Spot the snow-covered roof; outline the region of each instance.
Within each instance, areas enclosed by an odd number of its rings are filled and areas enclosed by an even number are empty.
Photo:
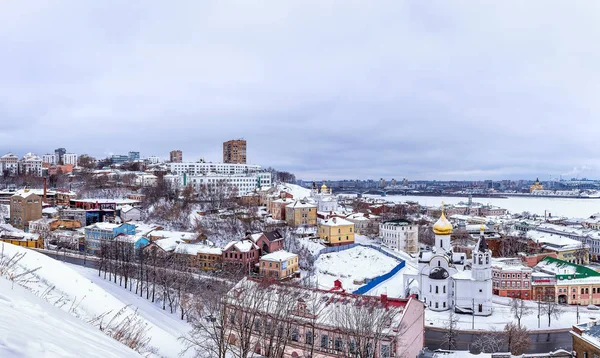
[[[315,205],[311,203],[306,200],[296,200],[291,204],[286,206],[286,208],[316,208],[316,205]]]
[[[33,190],[25,189],[21,189],[23,190],[19,190],[14,193],[14,196],[19,196],[23,198],[26,198],[32,195],[36,195],[36,194]]]
[[[134,209],[138,210],[140,210],[130,205],[124,205],[121,207],[121,211],[122,213],[126,213]]]
[[[106,222],[97,222],[99,223],[95,223],[86,227],[86,229],[90,229],[109,230],[113,230],[121,226],[121,224],[110,223]]]
[[[164,238],[166,239],[161,239],[154,241],[154,243],[165,251],[170,252],[175,250],[179,244],[183,243],[181,240],[173,238]]]
[[[280,250],[268,254],[261,257],[260,260],[267,261],[273,261],[277,262],[286,261],[290,259],[298,257],[298,255],[293,253],[288,252],[284,250]]]
[[[200,244],[192,244],[180,243],[175,250],[176,253],[183,254],[194,255],[203,254],[222,255],[222,248],[212,247]]]
[[[154,230],[147,234],[153,238],[171,238],[186,241],[193,241],[197,239],[199,235],[198,233],[188,232],[175,231],[159,230]]]
[[[232,241],[227,244],[224,248],[224,251],[228,250],[232,247],[234,247],[236,251],[243,252],[248,252],[253,249],[258,249],[258,246],[251,241],[249,240],[235,240],[237,241]]]
[[[352,226],[355,224],[351,222],[342,218],[341,218],[334,217],[329,219],[321,221],[320,225],[325,226]]]

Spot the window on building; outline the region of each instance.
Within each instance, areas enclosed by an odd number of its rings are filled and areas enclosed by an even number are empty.
[[[338,352],[339,351],[343,350],[343,342],[341,337],[337,337],[335,340],[335,348]]]
[[[438,294],[439,292],[439,286],[436,285],[436,288],[435,293]]]
[[[386,358],[390,357],[390,346],[387,344],[383,344],[382,343],[381,348],[380,356]]]
[[[446,293],[446,287],[444,284],[443,289],[443,293]]]
[[[305,336],[306,336],[305,339],[307,344],[313,344],[313,334],[311,330],[307,330]]]
[[[321,342],[320,346],[323,348],[328,348],[329,346],[329,342],[328,335],[324,334],[322,334],[321,337]]]
[[[439,308],[439,304],[437,301],[435,304],[435,308]]]

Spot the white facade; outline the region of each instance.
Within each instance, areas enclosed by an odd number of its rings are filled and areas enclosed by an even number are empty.
[[[142,220],[142,212],[139,208],[133,207],[129,205],[126,205],[121,208],[121,212],[120,217],[123,222],[134,221],[138,221]]]
[[[491,253],[483,236],[483,232],[473,252],[471,268],[466,267],[461,269],[454,265],[453,254],[450,240],[452,226],[443,214],[434,226],[435,240],[433,251],[429,252],[420,252],[419,257],[419,266],[417,275],[405,275],[405,287],[409,288],[410,292],[418,295],[428,308],[434,311],[442,311],[453,309],[457,312],[485,316],[492,314],[492,278]]]
[[[194,162],[185,162],[181,163],[166,163],[171,173],[177,175],[183,175],[184,173],[191,176],[196,176],[212,174],[231,175],[240,175],[249,174],[257,172],[262,168],[258,165],[242,164],[218,163]]]
[[[156,156],[149,156],[147,159],[148,163],[151,164],[157,164],[161,162],[161,161],[160,157]]]
[[[19,172],[22,174],[26,174],[36,176],[42,176],[42,159],[38,156],[32,153],[28,153],[18,162]]]
[[[67,153],[63,155],[63,164],[68,165],[66,164],[70,164],[74,166],[72,167],[77,167],[78,165],[78,158],[77,154],[71,153]]]
[[[0,163],[2,171],[2,172],[6,171],[10,174],[12,175],[17,174],[19,166],[18,163],[19,162],[18,157],[14,154],[10,152],[0,158]]]
[[[255,191],[261,187],[271,187],[271,173],[267,172],[261,172],[248,175],[209,175],[193,176],[173,175],[166,175],[164,178],[177,186],[192,185],[196,191],[200,192],[204,190],[212,190],[216,188],[220,185],[226,184],[228,187],[237,192],[237,196],[243,196]]]
[[[406,220],[395,220],[382,223],[379,226],[379,235],[382,239],[382,243],[393,250],[398,251],[403,251],[409,253],[417,253],[419,249],[418,244],[418,225]]]
[[[326,185],[323,184],[319,193],[319,189],[313,189],[311,192],[311,197],[317,205],[317,212],[334,212],[338,210],[338,204],[337,199],[332,193],[331,189],[328,189]]]
[[[52,165],[56,165],[57,163],[56,155],[54,154],[44,154],[42,157],[42,158],[43,163],[48,163]]]

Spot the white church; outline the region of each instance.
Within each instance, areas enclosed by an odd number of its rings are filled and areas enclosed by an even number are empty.
[[[435,244],[432,251],[420,252],[419,256],[418,273],[413,275],[405,274],[405,287],[410,287],[410,294],[416,294],[418,298],[424,302],[428,308],[434,311],[442,311],[453,309],[457,312],[485,316],[492,315],[492,279],[491,252],[483,235],[483,227],[477,244],[473,250],[471,263],[466,265],[456,265],[460,262],[464,263],[464,254],[453,253],[451,242],[452,224],[447,220],[442,208],[442,214],[433,227],[435,235]]]

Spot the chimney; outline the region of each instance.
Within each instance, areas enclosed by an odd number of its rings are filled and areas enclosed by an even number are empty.
[[[47,202],[47,179],[45,176],[43,179],[43,202]]]

